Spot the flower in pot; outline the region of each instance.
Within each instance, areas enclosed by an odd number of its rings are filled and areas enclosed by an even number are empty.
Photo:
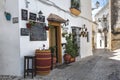
[[[49,30],[49,26],[45,26],[45,29],[48,30]]]
[[[29,28],[30,28],[35,25],[36,22],[34,21],[28,21],[30,22],[26,23],[26,27]]]
[[[66,47],[65,45],[66,51],[65,49],[66,54],[64,55],[64,59],[65,63],[70,63],[76,61],[75,60],[76,55],[77,56],[78,49],[77,45],[73,42],[73,39],[72,34],[68,34],[68,36],[66,36]],[[68,55],[69,55],[69,56],[68,57]],[[67,59],[66,60],[66,58],[67,58]],[[73,61],[73,60],[74,60],[75,61]]]

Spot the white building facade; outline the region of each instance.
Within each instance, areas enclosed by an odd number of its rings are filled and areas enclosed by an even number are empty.
[[[97,28],[97,29],[96,33],[97,31],[96,36],[96,49],[103,49],[107,48],[108,49],[110,45],[109,44],[110,40],[109,39],[110,33],[109,35],[110,31],[109,28],[110,30],[109,25],[109,17],[110,19],[109,14],[109,3],[107,3],[102,9],[98,11],[98,12],[95,16],[95,20],[98,25]]]
[[[36,49],[40,49],[44,46],[42,45],[45,44],[45,49],[48,49],[49,47],[49,31],[46,31],[47,35],[47,39],[43,41],[30,41],[30,35],[26,36],[22,36],[21,33],[21,28],[26,28],[26,23],[30,20],[22,20],[22,16],[20,15],[24,14],[20,11],[25,10],[26,10],[28,14],[28,19],[30,15],[30,13],[35,13],[38,17],[38,12],[41,11],[42,11],[44,16],[45,16],[45,23],[48,24],[47,17],[52,13],[58,15],[64,19],[66,20],[69,19],[69,25],[65,26],[68,28],[68,32],[71,32],[71,28],[72,26],[81,27],[85,24],[86,29],[87,27],[88,37],[79,37],[80,41],[78,44],[80,45],[80,50],[79,54],[80,58],[83,58],[92,55],[92,24],[91,5],[91,0],[80,0],[80,8],[81,12],[79,16],[72,15],[70,12],[70,8],[71,2],[68,0],[60,1],[62,0],[49,0],[49,3],[48,0],[29,0],[26,2],[27,0],[2,0],[0,3],[0,38],[1,36],[0,41],[0,74],[7,75],[14,75],[21,76],[23,75],[24,61],[24,56],[29,55],[35,55],[35,51]],[[5,16],[7,14],[5,13],[9,13],[11,15],[11,19],[9,20],[7,20]],[[65,43],[65,41],[63,37],[60,44]],[[65,55],[63,51],[61,55]],[[55,6],[57,5],[58,7]],[[52,5],[49,5],[50,4]],[[58,8],[59,7],[61,8]],[[62,28],[61,29],[62,31]]]

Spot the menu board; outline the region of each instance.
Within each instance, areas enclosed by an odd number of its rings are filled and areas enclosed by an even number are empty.
[[[28,20],[28,11],[24,9],[23,10],[22,8],[21,13],[22,20]]]
[[[34,13],[31,13],[30,11],[29,18],[30,20],[34,20],[35,21],[37,17],[38,16]]]
[[[33,25],[32,28],[30,30],[30,41],[46,41],[47,40],[47,36],[45,28],[45,23],[36,23],[34,27]]]

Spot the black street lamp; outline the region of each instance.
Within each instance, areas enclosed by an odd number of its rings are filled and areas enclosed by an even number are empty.
[[[99,8],[100,4],[98,1],[95,3],[95,8],[92,8],[92,10],[97,9]]]

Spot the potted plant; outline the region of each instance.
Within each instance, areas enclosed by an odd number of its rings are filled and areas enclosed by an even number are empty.
[[[29,28],[30,28],[35,25],[36,22],[34,21],[28,21],[30,22],[26,23],[26,27]]]
[[[81,12],[80,9],[80,4],[79,0],[71,0],[71,8],[70,9],[71,13],[77,16],[79,16],[80,12]]]
[[[51,64],[52,62],[51,69],[53,69],[56,65],[56,60],[57,62],[56,53],[55,54],[56,47],[55,46],[51,46],[49,49],[51,50],[52,61]]]
[[[75,57],[77,56],[78,47],[77,46],[73,41],[72,34],[68,34],[68,36],[66,36],[66,47],[65,45],[66,48],[65,53],[67,54],[64,55],[64,59],[65,63],[70,63],[75,61]]]
[[[49,26],[45,26],[45,29],[48,30],[49,30]]]

